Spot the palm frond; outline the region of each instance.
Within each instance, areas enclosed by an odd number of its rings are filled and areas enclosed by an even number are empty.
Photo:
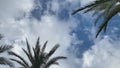
[[[11,66],[9,67],[14,67],[13,63],[6,58],[2,57],[0,57],[0,64],[7,65]]]
[[[120,5],[116,5],[117,2],[120,2],[119,0],[98,0],[94,1],[94,2],[87,5],[73,12],[72,14],[75,14],[80,11],[85,10],[84,12],[86,13],[91,11],[95,11],[94,14],[98,13],[103,10],[104,10],[101,14],[100,12],[100,16],[99,14],[95,21],[95,26],[96,24],[101,17],[104,17],[102,24],[100,25],[98,30],[96,34],[96,37],[99,35],[102,30],[104,30],[104,33],[106,31],[108,22],[109,22],[109,20],[119,12],[120,12]]]
[[[4,37],[2,36],[4,35],[0,34],[0,40]]]
[[[56,50],[57,50],[60,45],[58,44],[54,46],[47,55],[46,57],[48,58],[53,55]]]
[[[109,14],[105,17],[103,22],[99,28],[99,30],[97,31],[96,38],[102,30],[103,28],[105,32],[106,30],[106,28],[109,20],[119,12],[120,12],[120,5],[119,5],[117,6],[109,12]]]
[[[57,57],[55,57],[49,60],[45,66],[45,68],[49,68],[51,65],[56,64],[58,65],[60,63],[56,62],[61,59],[66,59],[68,57],[59,56]]]
[[[48,42],[49,41],[46,41],[43,46],[41,52],[43,53],[45,50],[46,46]]]
[[[19,55],[11,51],[7,52],[10,54],[8,55],[12,55],[18,58],[27,66],[29,66],[28,62],[24,61],[26,60],[24,59]],[[12,58],[12,60],[13,60],[13,59]]]
[[[24,68],[29,68],[29,66],[28,66],[24,63],[19,60],[15,59],[11,59],[13,58],[9,59],[18,63]]]
[[[9,45],[2,45],[4,46],[0,46],[0,53],[7,51],[13,48],[13,46]]]
[[[24,52],[24,51],[28,58],[28,57],[32,64],[34,62],[34,59],[31,51],[30,45],[29,45],[28,40],[26,39],[26,43],[27,43],[27,51],[23,49]],[[28,51],[28,52],[27,52]]]
[[[109,0],[98,0],[96,1],[91,3],[85,6],[74,11],[72,14],[73,15],[85,9],[90,8],[92,9],[96,7],[96,6],[100,6],[98,5],[111,1]]]

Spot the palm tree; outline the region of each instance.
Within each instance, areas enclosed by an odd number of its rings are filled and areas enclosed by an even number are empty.
[[[106,31],[107,25],[110,19],[118,13],[120,12],[120,3],[119,5],[120,1],[120,0],[97,0],[93,2],[77,10],[72,13],[73,15],[80,11],[85,10],[84,13],[85,11],[85,13],[90,11],[94,11],[94,14],[93,15],[97,14],[98,12],[99,14],[95,21],[95,26],[96,24],[101,17],[103,17],[103,20],[101,25],[100,25],[96,35],[96,38],[102,30]]]
[[[0,64],[3,65],[9,65],[10,67],[14,67],[11,61],[8,59],[4,57],[0,57]],[[4,46],[0,46],[0,54],[5,52],[8,51],[13,48],[11,45],[2,45]],[[0,41],[2,37],[2,36],[0,33]]]
[[[50,58],[58,48],[59,46],[60,45],[56,45],[48,52],[50,53],[45,52],[46,44],[47,46],[47,41],[45,42],[42,48],[41,47],[39,44],[39,37],[36,43],[35,47],[32,48],[32,52],[31,49],[31,48],[26,38],[27,48],[27,50],[23,49],[24,52],[29,60],[31,64],[27,64],[29,63],[25,60],[26,59],[17,54],[13,52],[9,52],[9,54],[14,56],[20,59],[20,60],[15,59],[11,58],[11,60],[16,62],[20,64],[22,67],[20,68],[48,68],[52,65],[54,64],[58,65],[60,63],[56,62],[60,59],[66,59],[66,57],[60,56],[55,57],[51,58]]]

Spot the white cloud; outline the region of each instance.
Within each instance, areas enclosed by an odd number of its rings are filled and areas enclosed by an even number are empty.
[[[0,28],[0,33],[4,35],[4,39],[0,41],[4,41],[4,43],[11,44],[12,44],[16,47],[12,50],[19,54],[21,54],[22,53],[20,47],[24,47],[24,49],[26,44],[25,42],[25,38],[29,38],[28,39],[31,45],[34,45],[36,42],[38,36],[40,36],[40,40],[41,44],[48,40],[48,45],[46,50],[49,51],[55,44],[59,43],[61,46],[57,51],[55,54],[56,55],[70,56],[68,60],[63,60],[66,62],[59,61],[61,62],[60,64],[62,65],[55,67],[57,66],[53,66],[53,67],[58,68],[60,67],[65,68],[72,68],[76,66],[76,68],[80,68],[77,66],[79,62],[76,57],[71,55],[72,54],[67,54],[67,48],[71,46],[72,41],[78,41],[75,43],[79,43],[76,36],[72,35],[70,35],[70,32],[75,29],[77,25],[77,21],[73,18],[72,17],[67,21],[58,20],[60,19],[56,16],[47,14],[41,17],[41,21],[39,21],[33,18],[29,19],[29,13],[34,7],[34,5],[33,0],[13,0],[9,1],[5,0],[1,0],[0,3],[0,23],[1,21]],[[52,8],[55,12],[56,11],[60,10],[59,3],[55,2],[57,3],[52,6],[56,5],[56,6]],[[21,17],[19,16],[23,16],[24,17],[19,20],[16,20],[16,18]],[[70,61],[69,63],[67,62]],[[3,68],[5,67],[0,67]],[[24,14],[25,12],[25,16]],[[63,63],[65,64],[62,64]]]
[[[34,7],[33,0],[9,0],[11,1],[5,0],[0,0],[0,18],[1,22],[3,20],[7,21],[5,20],[9,18],[10,19],[17,16],[24,15],[22,14],[27,13],[32,9],[33,5]]]
[[[60,66],[52,66],[52,68],[102,68],[119,68],[120,60],[119,61],[120,56],[119,49],[119,41],[115,41],[108,37],[105,38],[101,40],[101,39],[94,40],[96,44],[91,47],[93,48],[85,52],[83,58],[80,59],[75,57],[73,54],[67,52],[67,48],[70,47],[72,42],[74,42],[74,44],[78,44],[83,42],[84,41],[79,41],[75,35],[76,34],[70,35],[70,32],[76,28],[77,24],[77,20],[71,17],[70,18],[70,19],[66,21],[58,20],[60,19],[56,17],[58,16],[47,14],[42,16],[40,21],[37,20],[33,18],[29,19],[29,12],[34,8],[34,4],[32,0],[11,0],[11,2],[10,2],[6,0],[1,0],[0,3],[0,25],[0,34],[1,32],[4,36],[3,41],[8,44],[12,44],[16,47],[12,50],[16,51],[16,53],[21,54],[21,49],[18,48],[21,47],[25,47],[26,43],[25,42],[25,38],[27,37],[31,45],[34,45],[36,41],[38,36],[40,36],[40,40],[41,44],[48,40],[47,52],[48,51],[56,44],[59,43],[61,46],[54,55],[64,55],[68,57],[68,59],[66,60],[60,61]],[[60,5],[62,4],[66,4],[62,8],[66,7],[67,2],[68,3],[72,3],[72,5],[73,5],[77,3],[78,5],[79,0],[75,0],[74,3],[72,0],[68,0],[64,2],[66,3],[59,3],[55,0],[53,0],[54,4],[52,4],[52,7],[51,7],[53,11],[57,12],[60,10],[61,6]],[[18,17],[22,15],[24,16],[24,13],[28,14],[26,16],[19,20],[16,20],[16,17]],[[83,5],[93,0],[83,0],[81,1],[82,5]],[[92,34],[95,35],[95,32],[93,27],[92,32]],[[1,68],[6,68],[4,67],[0,67]],[[93,41],[93,37],[92,35],[92,39]],[[50,9],[49,7],[48,9]],[[67,6],[68,8],[68,5]],[[66,62],[63,62],[64,61]]]
[[[85,5],[93,2],[97,0],[81,0],[81,6],[84,6]]]
[[[115,28],[111,31],[114,33],[110,35],[102,36],[103,37],[105,38],[101,39],[101,36],[100,34],[99,36],[96,40],[95,38],[96,30],[94,26],[91,31],[91,29],[89,29],[89,32],[91,32],[90,36],[89,36],[91,40],[93,40],[95,44],[90,48],[92,49],[90,49],[84,53],[83,58],[81,58],[82,66],[81,68],[120,68],[120,58],[119,60],[120,56],[120,49],[119,51],[120,47],[120,41],[119,43],[120,39],[116,36],[115,36],[114,32],[118,30],[119,30],[119,29],[112,27]],[[81,0],[81,6],[83,6],[93,1],[94,0]],[[91,12],[90,14],[85,14],[83,15],[85,18],[86,19],[89,21],[92,21],[88,19],[88,18],[92,19],[88,16],[91,16]]]
[[[89,50],[84,53],[83,62],[83,68],[102,68],[100,67],[105,68],[120,68],[120,62],[119,57],[120,59],[120,54],[119,50],[120,46],[119,40],[113,40],[107,36],[108,37],[103,38],[105,39],[99,40],[98,44],[97,42],[93,47],[92,45],[92,49]]]

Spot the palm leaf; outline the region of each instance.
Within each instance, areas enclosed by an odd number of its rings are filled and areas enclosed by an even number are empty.
[[[54,46],[47,55],[46,58],[48,58],[53,55],[51,54],[55,54],[54,53],[58,48],[60,45],[58,44]]]
[[[84,12],[86,13],[91,11],[95,11],[94,14],[98,13],[103,10],[105,10],[101,13],[100,14],[96,19],[95,22],[95,26],[96,24],[101,17],[104,17],[102,24],[100,25],[98,30],[96,34],[96,38],[103,29],[105,33],[105,30],[106,32],[108,21],[109,23],[109,20],[119,12],[120,12],[120,5],[116,5],[117,2],[120,2],[120,0],[98,0],[94,1],[94,2],[87,5],[73,12],[72,14],[75,14],[80,11],[85,10]]]
[[[14,66],[11,61],[10,62],[7,58],[1,57],[0,58],[0,64],[9,65],[10,67],[14,67]]]
[[[22,58],[22,57],[15,53],[11,51],[10,50],[9,54],[14,56],[18,58],[27,66],[29,66],[28,62],[24,61],[26,60]],[[13,60],[13,59],[12,58],[12,60]],[[14,61],[15,61],[15,60],[14,59]]]
[[[13,48],[13,46],[9,45],[3,45],[5,46],[0,46],[0,53],[7,51]]]
[[[34,61],[34,60],[31,50],[30,46],[27,39],[26,38],[27,47],[28,53],[27,51],[23,49],[23,50],[31,62],[32,64]]]
[[[31,68],[28,66],[24,63],[19,60],[15,59],[11,59],[13,58],[9,59],[18,63],[22,66],[24,67],[22,68]]]
[[[59,56],[57,57],[55,57],[49,60],[45,66],[45,68],[49,68],[51,65],[56,64],[58,65],[59,63],[55,61],[57,61],[61,59],[66,59],[68,57]]]
[[[105,32],[106,30],[106,28],[109,20],[119,12],[120,12],[120,5],[119,5],[117,6],[109,12],[109,14],[105,17],[104,21],[99,28],[99,30],[97,31],[96,38],[102,30],[103,28]]]
[[[93,7],[91,9],[95,8],[96,6],[100,6],[98,5],[111,1],[109,0],[98,0],[85,6],[74,11],[72,14],[73,15],[79,12],[80,11],[81,11],[88,8]]]

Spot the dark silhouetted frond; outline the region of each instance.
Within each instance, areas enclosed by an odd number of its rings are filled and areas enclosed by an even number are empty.
[[[23,49],[22,48],[23,51],[27,56],[31,64],[31,65],[27,63],[25,59],[24,59],[20,56],[13,52],[9,52],[9,54],[14,56],[20,59],[20,60],[15,59],[11,58],[11,60],[16,62],[20,64],[22,66],[19,68],[43,68],[47,67],[48,68],[49,67],[53,64],[57,64],[58,66],[59,62],[58,64],[57,60],[62,59],[66,59],[66,57],[60,56],[49,59],[52,55],[53,53],[54,55],[54,53],[57,49],[59,46],[60,45],[55,45],[50,51],[49,53],[46,53],[45,50],[47,43],[47,41],[45,42],[41,50],[41,47],[40,49],[39,39],[38,37],[38,39],[35,46],[31,49],[31,48],[27,40],[26,39],[27,46],[27,50]],[[31,51],[32,50],[34,51]],[[47,66],[46,65],[47,63]]]
[[[54,46],[47,55],[46,57],[48,58],[54,54],[54,53],[60,45],[58,44]]]
[[[1,57],[0,58],[0,64],[7,65],[11,66],[9,67],[14,67],[14,66],[11,61],[10,62],[7,58]]]
[[[9,45],[2,45],[4,46],[0,46],[0,53],[5,52],[3,51],[7,51],[13,48],[13,46]]]
[[[50,66],[54,64],[59,65],[59,63],[57,61],[61,59],[66,59],[68,57],[59,56],[57,57],[55,57],[49,60],[45,66],[45,68],[49,68]]]
[[[94,14],[93,15],[97,13],[101,14],[99,15],[98,16],[95,21],[95,26],[96,24],[101,17],[103,17],[104,18],[101,25],[100,25],[98,30],[96,34],[96,37],[99,35],[102,30],[104,30],[104,33],[106,31],[108,22],[109,22],[109,20],[119,12],[120,12],[120,4],[116,4],[119,2],[120,2],[120,0],[97,0],[93,2],[88,4],[88,5],[85,6],[80,8],[80,9],[77,10],[72,13],[73,14],[75,14],[80,11],[85,10],[84,12],[86,13],[87,12],[94,11]],[[102,13],[99,13],[100,12]]]

